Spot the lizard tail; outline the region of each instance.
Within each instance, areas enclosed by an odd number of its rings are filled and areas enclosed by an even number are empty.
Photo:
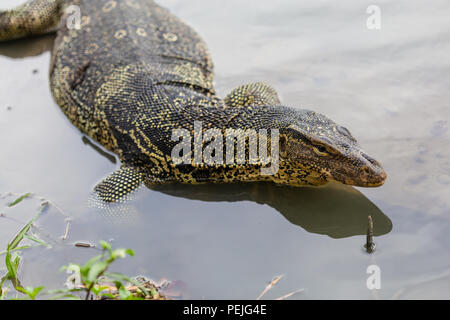
[[[53,31],[59,22],[61,9],[63,0],[32,0],[11,10],[0,11],[0,41],[6,41],[31,36],[44,34]]]

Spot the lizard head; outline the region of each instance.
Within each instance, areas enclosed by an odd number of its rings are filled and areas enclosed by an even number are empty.
[[[293,112],[279,133],[280,167],[281,174],[288,173],[300,179],[315,185],[320,185],[330,181],[337,181],[349,185],[364,187],[374,187],[381,186],[386,178],[386,174],[380,163],[363,151],[349,130],[318,113],[307,110]]]

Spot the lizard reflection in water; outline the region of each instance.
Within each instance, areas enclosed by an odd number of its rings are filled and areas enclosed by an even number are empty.
[[[389,233],[392,229],[392,221],[380,209],[355,188],[335,183],[331,183],[325,186],[316,188],[312,187],[297,188],[274,185],[270,183],[242,183],[240,184],[188,185],[160,185],[152,187],[153,190],[178,197],[209,202],[224,202],[251,201],[263,205],[268,205],[283,215],[290,223],[300,226],[308,232],[327,235],[333,238],[341,238],[359,235],[365,235],[367,230],[367,216],[371,215],[374,222],[373,236],[379,236]]]

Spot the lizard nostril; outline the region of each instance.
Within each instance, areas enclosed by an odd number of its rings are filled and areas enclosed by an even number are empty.
[[[379,162],[373,158],[363,152],[360,154],[371,164],[376,166],[380,166]]]

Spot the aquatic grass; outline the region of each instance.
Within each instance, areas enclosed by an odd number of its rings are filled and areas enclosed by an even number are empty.
[[[27,288],[18,287],[17,290],[25,295],[32,300],[35,300],[37,296],[44,288],[43,286],[37,287],[36,288],[29,286],[25,287]]]
[[[30,229],[33,224],[47,206],[47,203],[44,203],[41,207],[37,214],[24,226],[8,245],[7,250],[8,251],[10,251],[16,248],[21,241],[27,236],[27,233]],[[29,234],[28,237],[30,237]]]
[[[0,287],[0,300],[5,300],[7,292],[9,291],[7,290],[9,289]]]
[[[17,247],[11,250],[10,249],[9,252],[21,251],[20,250],[31,248],[33,246],[28,245],[25,245],[23,246]],[[0,256],[6,254],[9,251],[8,250],[5,250],[0,252]]]
[[[50,203],[49,201],[43,201],[40,208],[30,221],[26,223],[8,244],[6,250],[0,253],[5,256],[6,273],[0,278],[0,299],[7,299],[8,287],[4,288],[5,283],[9,280],[16,292],[25,295],[21,297],[16,297],[11,299],[27,299],[34,300],[41,295],[50,296],[50,299],[61,299],[80,300],[82,295],[86,300],[93,299],[138,300],[163,298],[154,284],[149,281],[141,282],[119,273],[106,272],[113,262],[135,254],[131,249],[113,249],[110,243],[104,241],[100,241],[102,253],[90,259],[83,265],[72,263],[60,269],[71,273],[66,283],[67,288],[44,292],[44,287],[21,286],[18,276],[18,271],[21,260],[21,251],[33,247],[27,244],[21,245],[23,240],[31,241],[39,246],[50,247],[47,243],[31,232],[33,225]],[[8,207],[15,206],[33,194],[26,193],[10,203]],[[68,217],[65,234],[63,238],[67,237],[69,219]]]
[[[62,267],[61,270],[71,273],[66,283],[67,289],[63,289],[47,292],[50,294],[57,294],[51,299],[82,299],[74,294],[84,295],[85,300],[97,299],[98,300],[110,299],[119,300],[135,300],[156,299],[163,298],[159,293],[157,288],[148,281],[141,282],[119,273],[108,273],[107,271],[111,264],[117,260],[125,258],[128,256],[134,256],[134,252],[130,249],[112,249],[111,244],[105,241],[100,241],[100,245],[102,249],[102,253],[90,259],[83,265],[72,263]],[[127,286],[126,284],[132,284]]]
[[[31,229],[34,223],[47,207],[49,203],[48,201],[44,201],[38,211],[34,216],[14,237],[7,245],[7,247],[5,251],[0,252],[0,256],[5,255],[6,274],[3,275],[0,280],[0,295],[1,299],[5,299],[8,289],[3,287],[6,282],[10,281],[13,287],[19,292],[24,294],[30,299],[34,300],[38,294],[42,291],[44,287],[40,287],[34,288],[29,286],[24,288],[20,283],[18,276],[18,271],[21,260],[21,251],[32,247],[31,245],[25,245],[19,246],[24,239],[30,240],[40,246],[50,247],[45,241],[40,239],[35,235],[31,233]],[[27,193],[22,195],[8,205],[8,207],[12,207],[18,204],[27,198],[31,196],[31,193]]]
[[[49,248],[51,246],[48,244],[44,241],[40,239],[35,236],[30,235],[26,234],[25,233],[24,238],[25,238],[38,244],[39,245]]]
[[[9,204],[8,203],[8,207],[12,207],[23,201],[25,199],[29,197],[30,195],[31,197],[31,193],[27,193],[23,195],[18,198],[14,201]]]
[[[33,236],[27,235],[36,219],[38,218],[45,208],[46,208],[47,204],[43,204],[38,212],[17,234],[12,240],[8,243],[6,251],[0,254],[5,254],[5,263],[7,272],[0,280],[0,295],[3,295],[3,286],[5,282],[9,280],[12,284],[15,289],[19,291],[23,289],[18,278],[18,270],[21,259],[20,250],[31,247],[29,246],[23,246],[19,247],[19,245],[24,238],[34,239],[34,241],[43,244],[44,242],[40,240]],[[8,205],[9,207],[13,206],[17,204],[30,195],[30,193],[27,193]]]
[[[12,256],[11,252],[7,250],[5,262],[7,270],[7,274],[3,277],[0,283],[0,299],[6,299],[7,288],[2,288],[6,280],[10,280],[17,292],[22,293],[25,297],[13,299],[28,299],[35,300],[39,294],[44,294],[53,300],[58,299],[80,300],[82,295],[87,300],[97,299],[98,300],[110,299],[117,300],[135,300],[158,299],[165,298],[158,293],[158,288],[149,282],[142,282],[119,273],[108,273],[106,272],[112,263],[118,259],[122,259],[135,254],[131,249],[112,249],[110,244],[102,240],[100,244],[103,249],[102,253],[92,258],[82,265],[71,263],[60,268],[72,274],[68,277],[67,288],[43,292],[44,286],[34,287],[29,286],[24,287],[20,284],[17,274],[20,258],[19,254]]]
[[[18,269],[20,261],[20,255],[17,253],[11,254],[11,252],[7,251],[5,259],[5,264],[7,269],[7,273],[2,278],[0,282],[0,287],[2,287],[6,280],[10,280],[14,287],[16,288],[21,285],[20,284],[17,274],[18,274]]]
[[[111,264],[118,259],[125,258],[127,255],[134,256],[134,252],[130,249],[112,249],[110,244],[101,240],[100,244],[103,249],[103,253],[91,259],[82,266],[77,264],[69,264],[68,266],[64,266],[62,269],[76,274],[81,283],[78,285],[86,290],[85,300],[90,299],[92,291],[96,296],[103,290],[101,285],[99,285],[100,279],[105,273]],[[120,292],[124,293],[124,286],[116,279],[118,289],[121,288]]]

